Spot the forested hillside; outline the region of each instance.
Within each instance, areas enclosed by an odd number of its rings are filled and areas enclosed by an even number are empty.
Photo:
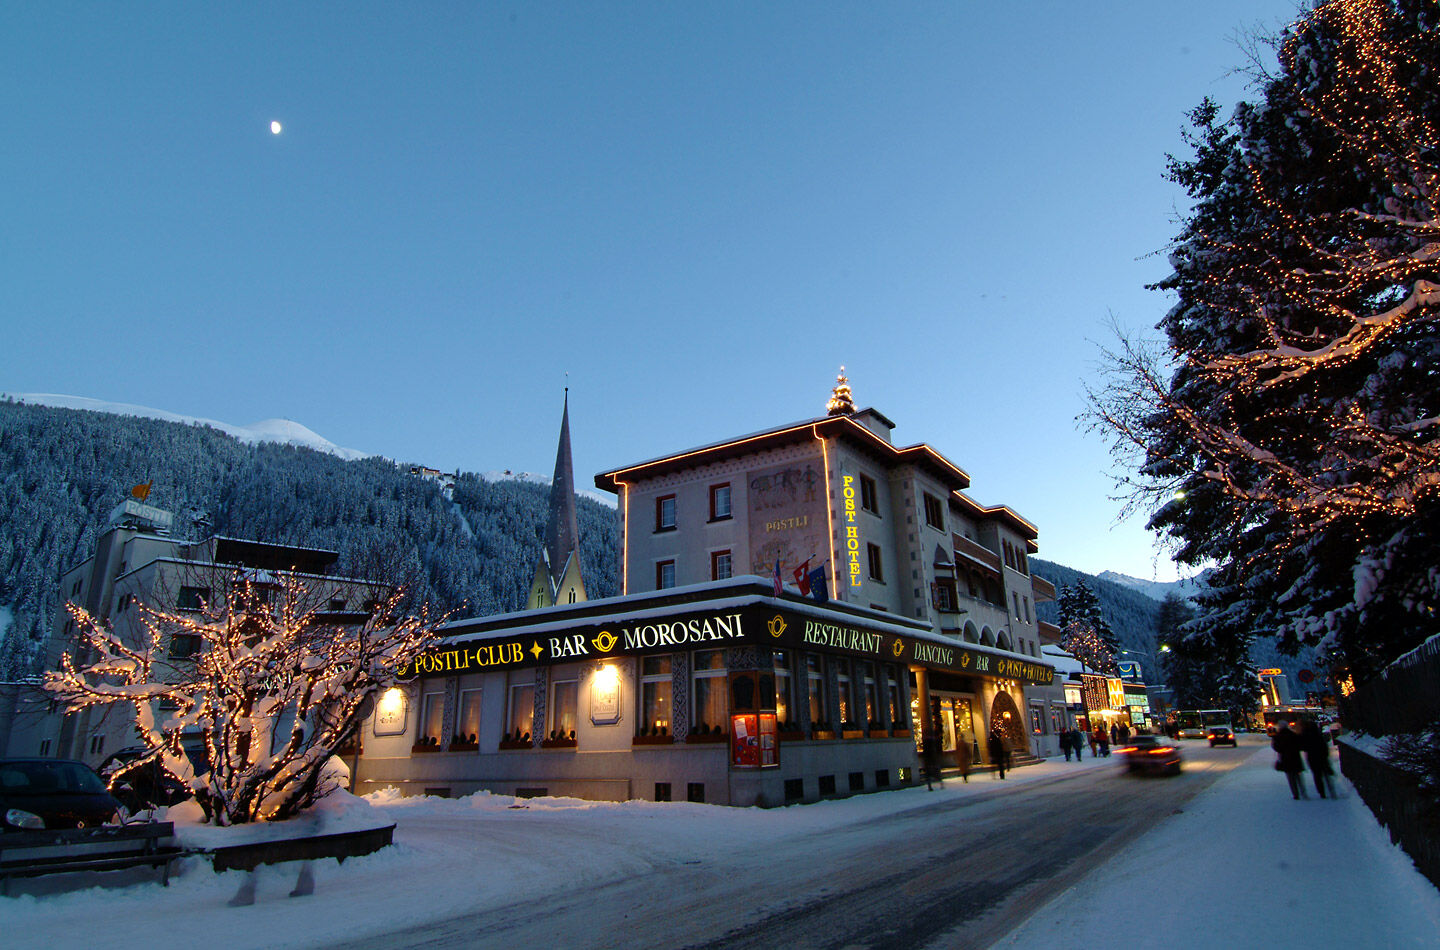
[[[1037,558],[1028,560],[1032,571],[1055,584],[1057,592],[1082,578],[1096,594],[1105,617],[1124,648],[1155,656],[1157,644],[1154,629],[1160,602],[1126,585]],[[1038,619],[1052,623],[1058,623],[1056,603],[1037,604]],[[1149,665],[1145,657],[1140,657],[1142,664]]]
[[[58,609],[58,575],[90,555],[108,513],[136,484],[153,481],[150,503],[176,513],[175,536],[194,539],[212,533],[338,550],[338,572],[401,581],[416,600],[465,615],[510,611],[522,606],[541,549],[549,487],[522,481],[487,481],[472,473],[460,474],[450,503],[435,483],[409,475],[408,468],[380,458],[349,461],[309,449],[270,443],[246,445],[211,428],[95,412],[0,402],[0,617],[13,612],[9,633],[0,645],[0,679],[26,672]],[[578,503],[583,571],[592,598],[618,593],[618,525],[614,510],[582,497]]]

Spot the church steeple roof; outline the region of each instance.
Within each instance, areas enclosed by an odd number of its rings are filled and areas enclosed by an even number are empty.
[[[568,559],[573,555],[578,559],[578,529],[568,416],[568,391],[567,387],[549,503],[549,514],[546,532],[545,546],[552,585],[558,584],[563,577]]]

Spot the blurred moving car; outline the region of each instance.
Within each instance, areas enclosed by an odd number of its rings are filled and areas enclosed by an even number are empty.
[[[91,827],[123,821],[129,815],[121,803],[107,791],[104,783],[92,769],[79,761],[39,758],[0,758],[0,832]]]
[[[1237,747],[1237,739],[1234,730],[1228,726],[1212,726],[1207,731],[1207,737],[1212,748],[1220,744],[1227,744],[1233,747]]]
[[[1179,747],[1164,736],[1138,735],[1132,737],[1129,742],[1114,750],[1120,756],[1127,771],[1133,773],[1139,772],[1163,774],[1179,774],[1181,770],[1181,753]]]
[[[191,797],[189,789],[157,760],[144,761],[148,753],[143,747],[129,747],[113,753],[104,760],[98,770],[109,790],[131,813],[155,807],[172,805]]]

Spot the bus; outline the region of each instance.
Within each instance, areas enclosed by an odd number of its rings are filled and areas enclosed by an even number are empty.
[[[1233,728],[1229,710],[1211,709],[1209,710],[1178,710],[1175,715],[1176,738],[1206,738],[1209,727],[1222,726]]]

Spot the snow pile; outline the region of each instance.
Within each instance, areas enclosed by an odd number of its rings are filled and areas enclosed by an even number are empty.
[[[29,404],[101,412],[210,427],[247,444],[271,442],[310,448],[348,460],[367,458],[374,454],[338,446],[298,422],[282,419],[270,419],[243,426],[130,404],[109,402],[85,397],[43,393],[0,393],[0,399],[6,398]]]

